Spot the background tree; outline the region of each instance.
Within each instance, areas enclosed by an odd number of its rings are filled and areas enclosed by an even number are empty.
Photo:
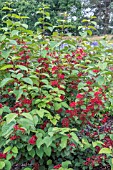
[[[20,14],[19,15],[27,16],[30,18],[25,21],[27,25],[28,23],[29,29],[35,30],[34,26],[35,22],[37,22],[40,15],[36,13],[38,10],[42,5],[42,3],[44,3],[51,7],[48,10],[48,11],[50,14],[51,19],[51,23],[54,25],[56,25],[60,24],[56,21],[59,19],[64,19],[71,23],[72,25],[76,26],[76,31],[74,30],[75,33],[77,31],[77,27],[80,25],[81,15],[81,4],[80,0],[42,0],[44,1],[36,0],[23,0],[19,1],[13,0],[7,0],[9,4],[10,7],[13,8],[13,12],[16,13]],[[0,8],[2,9],[3,6],[6,6],[5,0],[1,0]],[[0,18],[2,18],[6,11],[7,14],[7,10],[3,12],[1,9],[1,16]],[[75,20],[73,17],[73,16],[76,17],[76,22]],[[64,16],[64,13],[66,13],[68,14]]]
[[[25,20],[25,23],[30,27],[28,28],[36,31],[36,29],[34,25],[38,20],[40,17],[39,12],[37,15],[37,11],[42,7],[42,3],[43,3],[47,4],[50,8],[46,10],[50,13],[50,21],[52,25],[56,25],[63,24],[58,22],[58,20],[65,20],[67,25],[71,25],[75,27],[73,28],[68,28],[67,31],[71,31],[74,35],[78,35],[78,26],[82,26],[82,19],[86,18],[86,19],[93,15],[94,15],[98,18],[96,19],[97,25],[97,30],[98,34],[103,34],[112,33],[113,21],[113,0],[41,0],[43,1],[37,0],[20,0],[22,1],[16,0],[8,0],[6,1],[10,4],[8,5],[14,10],[9,12],[14,13],[12,12],[17,13],[20,15],[27,16],[30,18]],[[4,15],[5,14],[10,11],[4,10],[5,11],[0,10],[0,21]],[[0,7],[1,10],[3,6],[6,6],[6,2],[5,0],[1,0]]]
[[[90,15],[94,15],[98,18],[96,20],[98,27],[98,31],[100,34],[104,34],[111,33],[112,29],[111,30],[112,23],[113,7],[112,5],[113,1],[113,0],[90,0],[88,1],[84,0],[83,3],[83,8],[85,11],[86,13],[88,10],[89,14],[90,17]],[[88,17],[88,13],[86,16]]]

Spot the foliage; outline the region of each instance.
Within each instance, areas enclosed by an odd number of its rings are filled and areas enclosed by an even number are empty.
[[[112,16],[113,2],[110,0],[104,1],[106,0],[95,0],[97,1],[91,0],[87,0],[89,1],[83,0],[84,1],[76,0],[42,0],[44,1],[36,0],[30,0],[32,1],[26,0],[17,1],[15,0],[9,0],[6,2],[5,0],[1,0],[0,7],[0,9],[7,6],[7,5],[14,10],[9,12],[14,13],[21,15],[24,15],[29,17],[29,19],[25,21],[28,26],[30,30],[36,31],[36,28],[34,27],[34,23],[36,23],[40,17],[39,13],[36,12],[41,8],[43,8],[43,3],[48,5],[49,6],[48,11],[50,14],[50,23],[53,25],[59,25],[59,21],[57,20],[65,20],[67,24],[67,25],[71,25],[75,26],[70,28],[70,27],[66,29],[66,32],[70,32],[74,35],[78,35],[78,27],[84,25],[81,22],[82,19],[85,18],[87,19],[92,16],[96,16],[97,27],[97,31],[95,31],[95,34],[108,34],[112,33]],[[6,10],[0,10],[0,20],[1,22],[3,15],[9,13],[8,9],[4,9]]]
[[[21,164],[25,165],[24,170],[34,169],[35,170],[42,170],[46,169],[51,170],[55,169],[64,170],[80,169],[87,170],[96,167],[109,165],[113,169],[113,132],[112,127],[107,128],[103,128],[110,116],[113,116],[113,98],[112,94],[113,84],[112,78],[113,74],[112,70],[113,68],[112,56],[113,48],[104,40],[92,43],[86,38],[88,34],[80,34],[84,36],[76,39],[76,40],[71,37],[67,40],[64,40],[59,34],[55,32],[49,37],[44,36],[45,22],[45,17],[49,17],[44,13],[41,24],[42,29],[39,30],[34,34],[23,21],[27,17],[14,14],[8,14],[4,19],[2,30],[0,37],[0,51],[1,55],[0,62],[0,136],[0,169],[4,169],[9,170],[17,165],[22,169]]]
[[[59,22],[57,22],[60,18],[60,20],[64,19],[67,23],[68,17],[68,15],[72,14],[71,13],[70,11],[72,6],[74,5],[74,6],[78,7],[77,10],[71,15],[76,15],[77,17],[78,18],[76,23],[74,22],[71,23],[71,26],[73,23],[73,25],[78,27],[80,24],[80,16],[81,14],[80,1],[76,0],[71,0],[67,1],[63,0],[48,0],[50,1],[45,0],[40,2],[39,0],[30,0],[32,1],[26,0],[19,1],[13,0],[8,0],[6,4],[5,2],[7,1],[2,0],[1,3],[1,8],[2,10],[2,7],[6,7],[7,5],[14,10],[10,11],[12,13],[16,13],[16,14],[28,16],[29,18],[30,19],[26,20],[26,23],[29,27],[29,29],[33,29],[31,30],[36,31],[35,26],[34,28],[34,23],[36,23],[40,17],[39,13],[36,12],[40,10],[40,8],[43,8],[43,3],[44,3],[51,7],[47,9],[50,14],[50,16],[51,20],[50,20],[52,25],[59,25]],[[8,9],[4,9],[3,12],[1,9],[1,17],[0,16],[1,20],[5,13],[7,14],[7,11],[9,14],[9,11]],[[75,31],[74,29],[71,29],[72,32]],[[67,15],[65,17],[65,13],[69,14]],[[76,30],[77,31],[77,28]]]

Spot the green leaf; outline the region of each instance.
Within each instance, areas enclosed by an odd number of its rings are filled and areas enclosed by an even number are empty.
[[[60,145],[62,149],[66,148],[67,144],[68,137],[67,136],[63,136],[61,139],[61,141]]]
[[[54,28],[52,27],[48,27],[48,29],[52,32]]]
[[[96,26],[98,24],[94,21],[92,21],[90,22]]]
[[[4,161],[5,163],[5,170],[11,170],[11,166],[12,166],[10,161],[6,160]]]
[[[58,32],[53,32],[52,36],[58,36]]]
[[[54,101],[59,102],[63,101],[58,97],[54,97]]]
[[[1,35],[0,38],[0,42],[4,41],[6,39],[6,35]]]
[[[48,148],[51,144],[52,142],[52,137],[47,136],[43,139],[43,143],[45,143]]]
[[[33,35],[33,31],[29,30],[25,30],[28,34]]]
[[[17,30],[13,30],[11,33],[11,37],[13,37],[15,35],[19,36],[18,35],[19,31]]]
[[[38,116],[37,115],[33,115],[33,121],[35,126],[36,126],[39,120]]]
[[[98,65],[101,70],[105,70],[107,67],[107,62],[103,63],[99,63]]]
[[[11,150],[11,146],[9,146],[5,148],[3,153],[6,153]]]
[[[8,106],[4,106],[3,108],[3,112],[10,113],[11,113],[11,111],[9,107]]]
[[[52,164],[52,160],[50,158],[47,162],[47,165],[51,165]]]
[[[86,106],[84,105],[83,104],[80,108],[84,110],[86,109]]]
[[[38,113],[39,117],[43,118],[44,117],[44,113],[50,113],[46,110],[42,109],[38,110],[37,111],[37,115]]]
[[[29,150],[29,155],[31,155],[34,159],[35,154],[35,150],[33,148],[30,152]]]
[[[2,27],[1,30],[6,31],[8,31],[8,27]]]
[[[0,68],[0,70],[5,70],[9,68],[13,68],[13,65],[9,65],[11,64],[7,65],[6,65]]]
[[[61,103],[54,103],[54,106],[55,110],[59,110],[61,107]]]
[[[16,68],[20,68],[21,70],[28,71],[28,68],[24,66],[20,65],[17,65]]]
[[[94,141],[96,142],[92,142],[93,147],[98,146],[103,144],[103,142],[99,141]]]
[[[100,85],[103,85],[105,81],[104,82],[104,77],[103,76],[99,76],[96,78],[96,82]]]
[[[9,10],[10,11],[14,9],[7,7],[3,7],[2,10]]]
[[[0,114],[1,116],[3,112],[3,108],[0,108]]]
[[[83,38],[87,36],[87,31],[83,31],[85,32],[79,32],[80,36],[84,37]]]
[[[68,104],[66,102],[62,102],[61,105],[66,108],[69,108]]]
[[[65,168],[69,168],[67,167],[72,164],[71,163],[70,161],[64,161],[66,162],[62,162],[62,167]]]
[[[41,80],[44,84],[48,85],[49,83],[50,82],[46,79],[42,79],[44,80]]]
[[[22,113],[23,114],[20,114],[28,119],[33,121],[33,118],[31,114],[29,113]]]
[[[21,126],[28,130],[31,130],[29,129],[35,130],[35,129],[33,121],[29,120],[31,119],[24,118],[20,118],[18,121],[18,122],[20,125]]]
[[[12,152],[17,154],[18,153],[18,149],[15,145],[12,149]]]
[[[46,73],[42,73],[41,75],[43,75],[49,78],[50,76],[50,75]]]
[[[111,140],[113,140],[113,134],[108,135],[110,136]]]
[[[92,35],[92,31],[91,30],[87,30],[87,33],[91,36]]]
[[[78,29],[79,31],[82,27],[83,29],[83,26],[79,26]]]
[[[20,98],[23,93],[23,90],[22,89],[16,90],[15,88],[14,93],[16,97],[16,101]]]
[[[99,137],[100,140],[104,139],[106,135],[107,134],[100,134]]]
[[[10,160],[12,158],[12,154],[8,154],[6,158],[8,159],[6,160]]]
[[[74,132],[71,132],[70,135],[71,135],[73,140],[77,143],[82,146],[81,142],[80,142],[78,137],[77,136]]]
[[[42,158],[44,153],[43,148],[42,146],[40,149],[36,149],[36,153],[40,158],[41,160]]]
[[[111,170],[113,170],[113,158],[111,156],[111,159],[110,157],[108,161],[111,167]]]
[[[28,151],[32,150],[33,146],[34,145],[29,144],[27,145],[27,149]]]
[[[89,22],[89,20],[85,19],[83,19],[82,22]]]
[[[78,85],[78,90],[83,89],[85,85],[84,83],[80,82]]]
[[[85,138],[82,138],[82,144],[83,144],[85,149],[92,147],[90,146],[92,145],[88,142],[87,138],[83,137]]]
[[[12,13],[12,18],[20,19],[21,16],[18,15],[14,13],[13,15]]]
[[[0,169],[2,170],[5,166],[5,161],[0,161]]]
[[[17,79],[20,80],[20,78],[24,77],[23,76],[23,74],[22,73],[18,73],[16,76]]]
[[[31,168],[27,167],[25,168],[23,169],[25,170],[33,170]]]
[[[6,78],[2,80],[0,84],[1,87],[3,87],[8,83],[13,81],[13,78]]]
[[[38,25],[42,23],[40,22],[36,22],[34,26],[36,27]]]
[[[19,115],[15,113],[11,113],[5,116],[6,118],[6,120],[7,124],[8,124],[13,121],[15,120],[15,118]]]
[[[36,142],[37,147],[40,149],[41,145],[44,143],[42,138],[38,138]]]
[[[59,170],[64,170],[64,168],[62,167],[60,167]],[[66,170],[67,170],[67,169],[66,168]]]
[[[17,42],[14,40],[9,40],[10,44],[17,45]],[[21,58],[19,57],[13,57],[16,58]],[[12,57],[12,62],[14,60]]]
[[[29,78],[27,76],[26,78],[22,78],[23,81],[28,84],[33,85],[33,81]]]
[[[1,56],[6,59],[7,59],[10,54],[10,50],[4,50],[1,52]]]
[[[112,154],[112,152],[110,148],[102,148],[99,152],[99,154]]]
[[[26,29],[28,29],[28,25],[26,24],[22,24],[20,25]],[[28,16],[27,18],[29,18]]]
[[[29,17],[27,16],[20,16],[22,20],[23,19],[29,19]]]
[[[44,110],[42,109],[37,112],[39,116],[39,117],[43,118],[44,114]]]
[[[60,119],[60,115],[58,114],[57,114],[53,117],[58,120]]]
[[[49,156],[51,155],[51,147],[44,146],[44,151],[48,157]]]
[[[57,120],[55,119],[50,119],[51,123],[54,125],[58,124],[57,123]]]
[[[96,28],[95,27],[90,25],[90,26],[87,27],[90,29],[96,30]]]
[[[15,124],[15,122],[11,122],[8,124],[4,124],[2,127],[2,136],[5,136],[6,138],[6,135],[10,135],[10,134],[13,130],[13,128]]]

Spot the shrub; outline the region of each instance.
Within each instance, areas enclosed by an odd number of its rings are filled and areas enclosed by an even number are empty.
[[[44,36],[40,33],[35,34],[31,31],[26,29],[26,25],[17,22],[16,24],[8,19],[6,22],[7,26],[4,32],[0,37],[0,48],[1,52],[0,67],[0,88],[1,92],[0,99],[0,127],[1,131],[0,136],[0,144],[1,148],[0,155],[0,169],[5,169],[9,170],[17,166],[22,169],[22,165],[24,165],[23,169],[32,169],[36,170],[40,169],[58,169],[63,170],[70,169],[93,169],[94,167],[111,165],[112,169],[112,150],[113,142],[112,127],[102,129],[112,113],[113,100],[112,93],[112,54],[113,50],[104,40],[99,42],[97,46],[89,43],[87,39],[82,38],[66,40],[60,40],[60,37],[55,37],[55,34],[49,38]]]

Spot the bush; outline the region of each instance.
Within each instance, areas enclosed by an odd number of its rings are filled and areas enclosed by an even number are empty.
[[[113,106],[112,85],[113,87],[112,76],[112,53],[113,51],[111,45],[108,45],[106,41],[101,41],[96,44],[92,44],[85,38],[72,39],[70,36],[68,40],[63,40],[54,34],[50,37],[45,37],[40,33],[35,34],[31,31],[26,29],[26,25],[17,22],[15,23],[7,19],[7,29],[3,28],[5,31],[0,37],[0,48],[1,52],[0,67],[0,88],[1,92],[0,99],[0,142],[0,169],[4,169],[8,170],[13,169],[17,166],[21,169],[27,170],[31,169],[38,170],[47,170],[58,169],[63,170],[70,169],[92,169],[95,167],[99,168],[101,166],[110,166],[113,168],[112,162],[113,162],[112,150],[113,142],[113,134],[112,127],[104,127],[105,124],[112,115]]]

